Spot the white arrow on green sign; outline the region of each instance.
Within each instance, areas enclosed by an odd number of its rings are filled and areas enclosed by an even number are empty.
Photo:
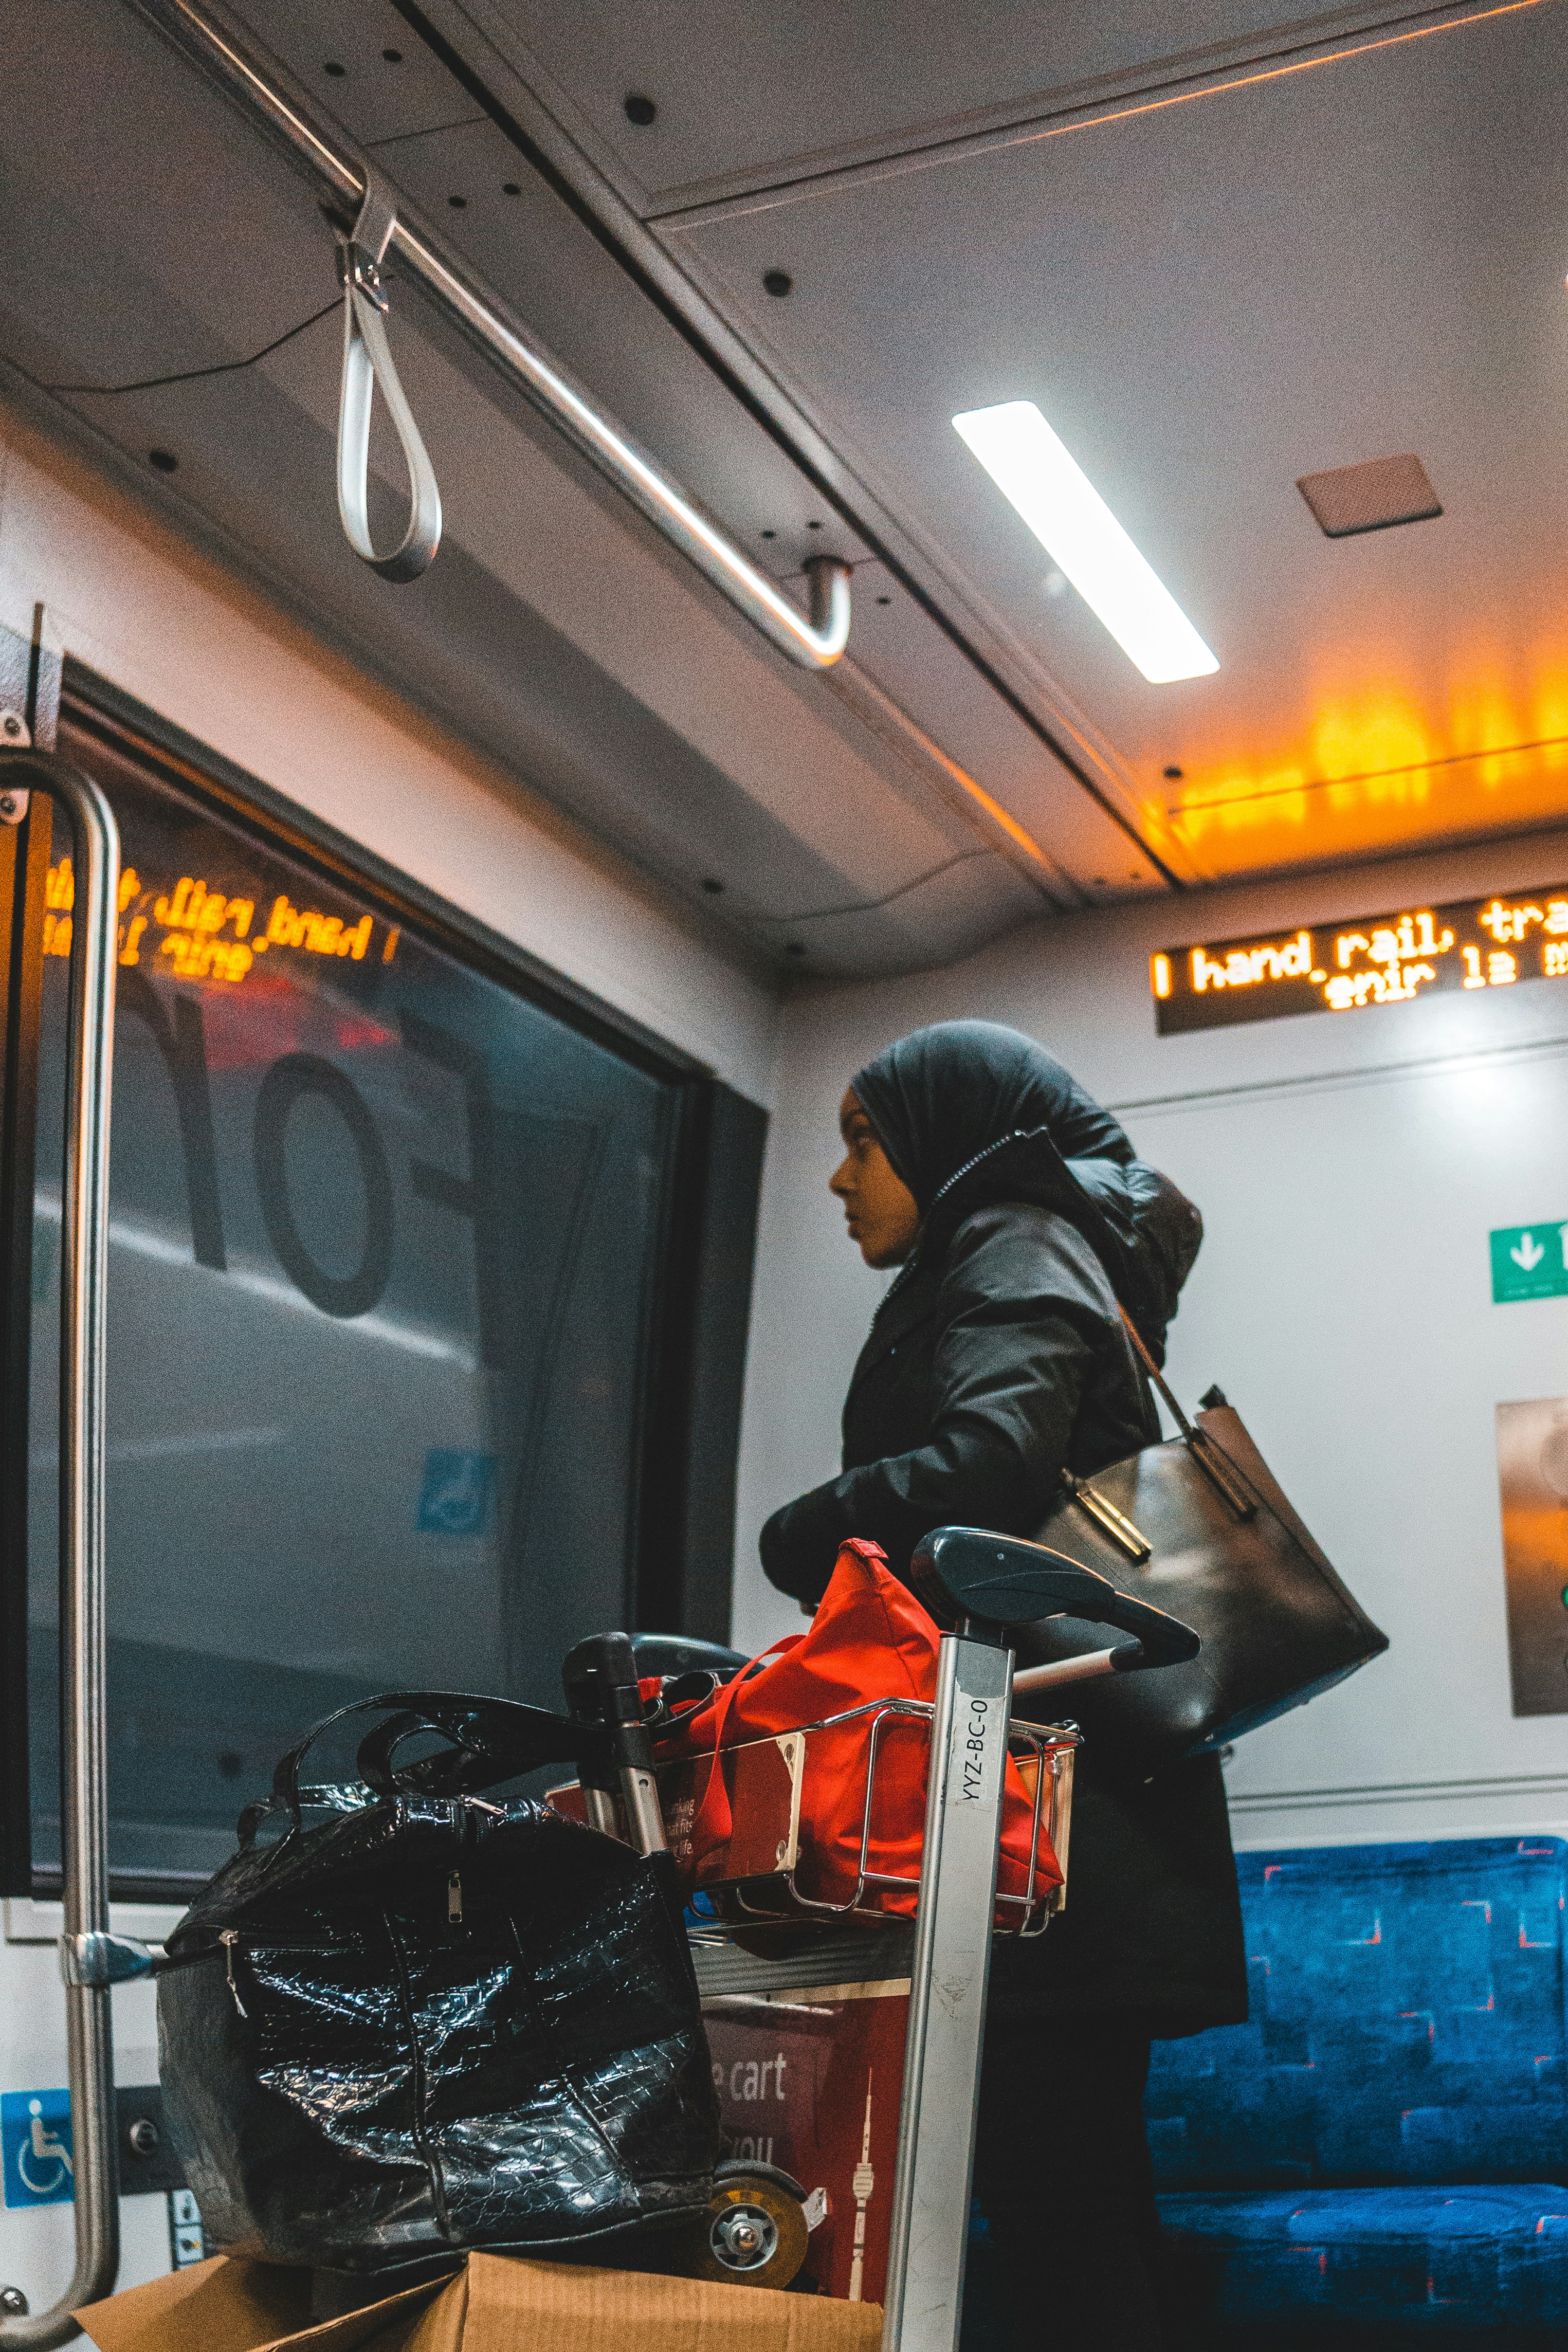
[[[1493,1303],[1510,1303],[1568,1295],[1568,1221],[1493,1230],[1489,1236]]]

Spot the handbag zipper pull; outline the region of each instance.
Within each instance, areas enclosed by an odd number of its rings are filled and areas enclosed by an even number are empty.
[[[219,1931],[219,1939],[225,1948],[226,1982],[237,2013],[243,2019],[247,2019],[247,2014],[241,1999],[235,1974],[235,1954],[238,1940],[238,1930],[231,1928]]]
[[[463,1918],[463,1902],[460,1874],[454,1870],[449,1875],[447,1883],[447,1920],[452,1923],[460,1923]]]

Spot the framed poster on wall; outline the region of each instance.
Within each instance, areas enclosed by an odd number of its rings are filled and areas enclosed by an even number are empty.
[[[1496,1410],[1497,1447],[1502,1519],[1512,1705],[1516,1717],[1568,1712],[1568,1397],[1498,1403]]]

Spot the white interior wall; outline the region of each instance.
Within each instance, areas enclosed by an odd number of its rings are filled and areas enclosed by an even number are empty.
[[[825,1184],[837,1157],[836,1105],[853,1071],[885,1044],[925,1022],[967,1015],[1009,1022],[1033,1034],[1125,1118],[1136,1143],[1200,1202],[1208,1234],[1172,1337],[1172,1379],[1191,1401],[1216,1379],[1241,1410],[1287,1490],[1394,1645],[1339,1691],[1240,1743],[1229,1774],[1238,1842],[1262,1845],[1568,1827],[1563,1718],[1510,1716],[1492,1415],[1495,1401],[1568,1393],[1568,1299],[1494,1307],[1489,1297],[1489,1229],[1568,1215],[1568,994],[1549,982],[1158,1039],[1146,964],[1152,949],[1568,881],[1568,836],[1551,836],[1040,924],[947,970],[872,985],[807,988],[787,1006],[766,1180],[743,1449],[735,1638],[752,1647],[801,1624],[793,1604],[767,1588],[755,1563],[755,1533],[769,1510],[836,1469],[839,1401],[884,1278],[862,1267]]]
[[[0,623],[26,635],[41,601],[50,646],[78,656],[152,709],[542,961],[702,1061],[753,1100],[770,1100],[776,1028],[776,996],[764,977],[698,931],[672,900],[505,773],[323,646],[278,607],[171,531],[153,511],[15,414],[0,407]]]

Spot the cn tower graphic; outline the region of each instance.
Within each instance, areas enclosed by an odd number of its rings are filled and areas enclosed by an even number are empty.
[[[868,2070],[861,2158],[853,2173],[851,2186],[856,2203],[852,2261],[847,2299],[854,2302],[861,2301],[867,2226],[867,2208],[874,2190],[875,2178],[870,2159],[870,2147],[873,2075]]]

